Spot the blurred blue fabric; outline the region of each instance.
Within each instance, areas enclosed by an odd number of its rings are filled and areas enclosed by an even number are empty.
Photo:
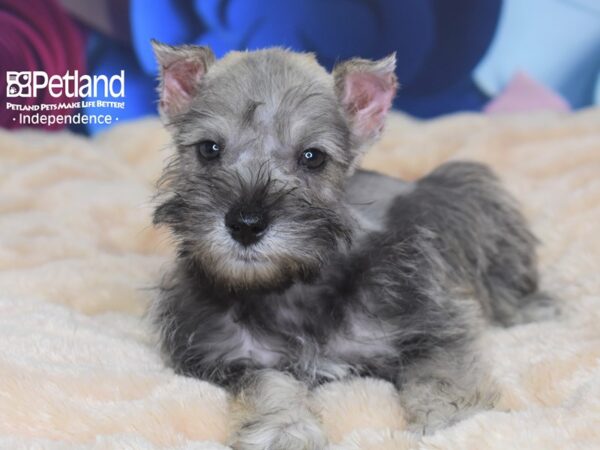
[[[517,71],[523,71],[538,81],[562,95],[575,108],[590,105],[594,100],[594,91],[600,72],[600,0],[505,0],[496,36],[488,52],[477,68],[474,75],[477,83],[483,91],[490,96],[498,94]]]
[[[126,69],[126,109],[123,119],[155,113],[155,81],[157,68],[149,42],[152,37],[168,44],[193,43],[210,46],[218,57],[233,49],[254,49],[275,46],[316,53],[320,62],[330,70],[337,61],[356,56],[375,59],[397,51],[397,74],[402,86],[393,106],[417,117],[427,118],[455,111],[478,110],[506,85],[518,65],[558,90],[577,106],[592,103],[594,85],[598,75],[598,47],[600,37],[597,0],[493,0],[182,0],[158,0],[151,3],[141,0],[131,0],[130,11],[132,48],[115,47],[113,43],[102,37],[90,62],[91,72],[97,74]],[[585,88],[574,77],[583,72]],[[477,66],[477,78],[472,77]]]
[[[418,117],[429,117],[457,110],[478,110],[487,99],[471,80],[471,73],[487,49],[494,33],[500,10],[500,0],[355,0],[158,0],[151,3],[141,0],[131,0],[130,11],[132,39],[132,49],[124,49],[105,39],[92,56],[90,66],[93,74],[110,73],[123,67],[126,72],[126,112],[122,115],[123,119],[155,113],[155,91],[153,87],[157,69],[149,42],[152,37],[168,44],[194,43],[210,46],[218,57],[233,49],[256,49],[277,45],[300,51],[315,52],[320,62],[330,70],[337,61],[356,56],[375,59],[396,51],[398,60],[397,74],[402,87],[394,106]]]
[[[88,57],[93,63],[90,68],[90,72],[94,74],[118,74],[121,70],[125,70],[125,99],[116,99],[101,95],[87,100],[124,101],[126,106],[124,110],[107,107],[101,107],[83,108],[86,113],[99,115],[112,114],[114,126],[117,122],[114,118],[118,117],[119,122],[133,119],[155,113],[157,104],[155,76],[149,75],[136,63],[136,56],[133,50],[122,44],[108,40],[95,34],[88,42]],[[108,125],[88,124],[86,131],[93,134],[107,127]]]

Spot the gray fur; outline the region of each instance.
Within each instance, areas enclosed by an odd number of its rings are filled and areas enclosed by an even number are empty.
[[[324,448],[325,438],[306,402],[309,389],[322,383],[352,376],[375,376],[398,385],[404,405],[417,428],[428,431],[450,424],[472,411],[493,406],[495,393],[474,347],[484,318],[505,325],[525,320],[529,311],[550,301],[539,292],[535,256],[535,240],[514,202],[487,167],[473,163],[447,163],[414,184],[354,169],[363,146],[340,99],[339,86],[311,57],[276,49],[229,55],[209,67],[187,111],[166,118],[176,149],[174,158],[164,171],[154,223],[169,225],[178,243],[178,257],[160,284],[160,295],[151,312],[165,354],[176,371],[226,386],[238,395],[238,426],[230,441],[236,449]],[[260,205],[271,222],[260,242],[245,248],[230,238],[223,224],[227,210],[239,203]],[[306,147],[325,150],[328,160],[323,168],[310,172],[298,165],[298,156]],[[207,139],[222,142],[223,152],[217,161],[203,161],[194,151],[196,143]],[[348,62],[336,73],[340,76],[353,68]],[[363,61],[354,66],[367,70]],[[386,64],[372,64],[379,70]]]

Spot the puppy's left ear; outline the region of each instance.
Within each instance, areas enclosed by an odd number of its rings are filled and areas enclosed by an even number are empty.
[[[215,61],[215,57],[212,51],[207,47],[192,45],[171,46],[152,39],[152,45],[159,67],[159,94],[160,98],[159,111],[163,115],[170,119],[175,115],[186,112],[191,106],[192,100],[200,88],[202,79]]]
[[[396,58],[394,53],[385,58],[375,61],[356,58],[341,63],[335,66],[332,73],[334,80],[336,93],[351,123],[354,134],[361,143],[366,143],[377,138],[383,128],[386,115],[391,106],[398,87],[397,79],[395,74]]]

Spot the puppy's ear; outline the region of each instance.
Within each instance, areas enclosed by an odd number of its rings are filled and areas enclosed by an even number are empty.
[[[159,67],[159,92],[160,98],[159,111],[168,118],[187,111],[191,104],[192,100],[199,89],[201,80],[215,60],[213,52],[207,47],[192,45],[171,46],[152,40],[152,45]]]
[[[363,143],[376,139],[379,135],[383,127],[386,114],[390,108],[398,86],[397,79],[395,74],[396,58],[394,53],[385,58],[375,61],[355,58],[341,63],[335,66],[333,72],[336,93],[351,122],[354,134]]]

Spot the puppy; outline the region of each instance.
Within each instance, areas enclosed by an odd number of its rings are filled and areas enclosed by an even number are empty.
[[[299,54],[280,49],[230,53],[217,61],[209,48],[187,45],[175,47],[153,42],[160,69],[160,113],[172,137],[175,157],[165,168],[153,222],[169,226],[176,240],[178,253],[170,272],[164,276],[151,314],[165,355],[177,372],[225,386],[235,395],[236,425],[229,443],[236,449],[322,449],[328,442],[308,402],[310,389],[326,382],[358,376],[378,377],[395,384],[414,428],[429,431],[451,424],[476,409],[492,407],[494,394],[473,348],[483,318],[502,324],[519,323],[550,302],[538,289],[534,239],[515,203],[485,166],[473,163],[448,163],[414,183],[356,169],[364,152],[380,135],[397,87],[394,55],[377,61],[354,59],[338,64],[330,75],[310,54]]]

